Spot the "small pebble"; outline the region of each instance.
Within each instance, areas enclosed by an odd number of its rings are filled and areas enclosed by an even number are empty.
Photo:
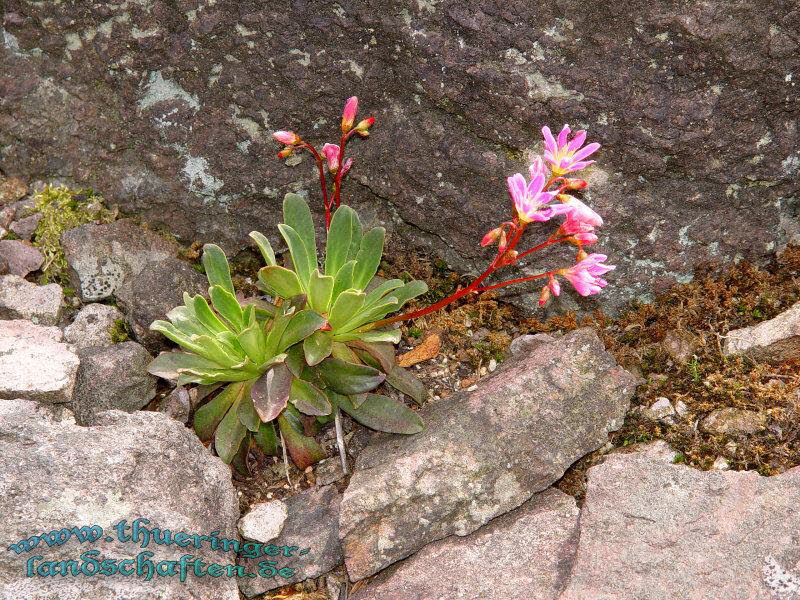
[[[496,370],[497,366],[497,362],[494,358],[490,360],[488,367],[489,372],[493,372]]]

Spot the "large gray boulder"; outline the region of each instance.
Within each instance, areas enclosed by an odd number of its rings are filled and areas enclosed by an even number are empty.
[[[105,347],[92,347],[78,350],[80,365],[77,375],[74,397],[74,411],[77,422],[82,425],[92,424],[100,412],[114,409],[131,412],[144,408],[156,395],[156,379],[147,372],[147,366],[154,359],[144,347],[135,342],[128,341]]]
[[[158,319],[164,319],[167,312],[182,302],[183,293],[197,294],[207,292],[207,282],[204,276],[176,257],[178,246],[157,233],[143,229],[130,220],[124,219],[108,224],[87,224],[68,231],[62,237],[66,257],[71,270],[71,277],[82,298],[91,301],[114,297],[125,314],[137,340],[155,352],[164,348],[165,337],[149,330],[150,323]]]
[[[180,3],[154,2],[102,3],[86,8],[75,3],[7,2],[0,59],[3,74],[0,113],[0,171],[30,178],[52,176],[92,185],[125,210],[168,225],[187,240],[224,242],[227,249],[244,246],[250,229],[260,229],[273,238],[284,192],[308,189],[320,208],[314,165],[307,154],[291,167],[273,157],[277,149],[269,134],[279,128],[295,129],[316,142],[335,142],[342,103],[352,93],[361,97],[362,114],[379,118],[370,140],[353,142],[356,159],[345,196],[400,234],[408,245],[427,244],[456,267],[478,269],[490,255],[477,244],[483,233],[508,217],[504,176],[526,169],[525,153],[539,146],[540,125],[585,127],[604,146],[588,176],[593,182],[589,201],[607,220],[601,243],[619,269],[609,276],[610,292],[581,302],[583,306],[609,308],[673,282],[691,279],[695,265],[711,260],[726,263],[738,256],[763,262],[798,230],[797,212],[800,133],[796,127],[800,10],[787,0],[703,2],[610,2],[603,0],[488,2],[484,0],[353,0],[329,4],[186,0]],[[575,297],[565,292],[555,309]]]
[[[177,539],[178,532],[237,540],[238,504],[227,466],[208,452],[191,431],[163,414],[139,412],[133,415],[116,411],[106,412],[96,426],[88,428],[44,418],[31,403],[21,400],[0,400],[0,454],[0,514],[4,515],[0,540],[0,600],[162,600],[170,597],[191,600],[239,600],[235,577],[194,576],[192,564],[185,582],[180,581],[179,568],[165,564],[160,568],[175,575],[155,575],[149,582],[142,576],[131,575],[49,576],[51,561],[74,560],[83,563],[82,554],[98,550],[100,559],[115,559],[123,569],[122,559],[150,559],[154,565],[164,560],[177,561],[186,553],[202,559],[207,569],[210,563],[225,565],[235,563],[235,553],[210,549],[210,541],[192,537],[188,547],[185,538]],[[155,543],[154,538],[143,548],[144,535],[124,542],[118,536],[133,536],[133,522],[141,517],[150,521],[143,526],[170,530],[174,542],[170,545]],[[103,533],[82,543],[68,530],[98,525]],[[64,543],[52,545],[51,532]],[[26,539],[16,550],[8,547]],[[26,576],[30,567],[35,576]]]
[[[649,454],[611,454],[602,464],[589,469],[586,500],[581,512],[579,544],[570,582],[560,600],[613,600],[620,599],[659,600],[724,598],[728,600],[789,600],[800,596],[800,557],[796,542],[800,521],[797,507],[800,502],[800,469],[796,468],[775,477],[763,477],[754,472],[711,471],[704,472]]]
[[[620,427],[638,379],[618,366],[592,329],[580,329],[537,347],[505,365],[473,391],[428,404],[419,411],[425,422],[424,432],[409,436],[376,434],[358,457],[356,467],[342,500],[340,526],[348,572],[352,580],[362,579],[407,556],[431,542],[455,534],[465,536],[499,515],[514,509],[561,477],[571,463],[606,443],[608,432]]]
[[[0,398],[9,399],[20,398],[48,403],[66,403],[72,401],[79,364],[79,359],[69,346],[61,342],[63,333],[56,327],[39,326],[24,320],[0,320]]]
[[[387,569],[353,596],[354,600],[474,600],[482,589],[488,597],[506,600],[556,600],[567,583],[578,540],[578,511],[573,498],[555,489],[549,489],[536,495],[517,510],[497,518],[466,537],[452,536],[430,544],[404,561]]]

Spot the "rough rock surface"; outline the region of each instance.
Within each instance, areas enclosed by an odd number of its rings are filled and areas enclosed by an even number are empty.
[[[477,590],[492,591],[489,597],[507,600],[555,600],[566,585],[578,540],[578,511],[573,498],[555,489],[549,489],[535,496],[516,510],[497,518],[466,537],[452,536],[430,544],[395,567],[390,567],[353,596],[353,600],[475,600]]]
[[[180,386],[173,389],[163,400],[159,405],[157,410],[183,423],[188,423],[192,407],[191,393],[185,386]]]
[[[44,258],[39,250],[34,247],[19,240],[0,240],[0,255],[4,258],[7,265],[7,273],[23,277],[40,268],[43,262]]]
[[[289,584],[324,574],[341,564],[343,559],[338,532],[338,519],[341,496],[333,485],[325,487],[308,489],[285,500],[288,515],[280,535],[270,543],[276,546],[297,547],[290,557],[263,555],[255,559],[240,558],[239,564],[245,566],[248,571],[256,573],[258,562],[272,560],[277,562],[276,569],[287,567],[295,570],[294,577],[256,578],[239,578],[239,585],[242,592],[249,597]]]
[[[777,363],[800,358],[800,301],[774,318],[750,327],[730,331],[726,337],[722,351],[727,355],[746,354],[756,360],[773,363]]]
[[[132,412],[144,407],[156,394],[156,378],[147,373],[147,366],[153,358],[144,347],[135,342],[128,341],[105,347],[91,347],[77,351],[80,361],[74,393],[74,409],[77,422],[83,425],[88,425],[93,423],[98,413],[113,409]]]
[[[57,323],[62,311],[63,292],[60,286],[56,284],[51,284],[40,286],[30,282],[16,275],[2,275],[0,279],[0,319],[26,319],[42,325],[53,325]]]
[[[22,179],[15,177],[0,180],[0,207],[16,202],[25,196],[28,192],[28,186]]]
[[[109,346],[114,342],[111,333],[117,321],[125,318],[119,310],[112,306],[96,303],[92,303],[83,307],[74,318],[73,322],[64,329],[64,340],[79,349],[98,346]]]
[[[619,269],[608,278],[618,292],[579,302],[591,308],[613,306],[665,284],[692,278],[693,265],[710,260],[728,262],[737,255],[762,261],[796,232],[800,134],[797,128],[800,14],[794,1],[661,2],[441,0],[344,0],[321,7],[312,1],[286,4],[233,0],[202,0],[101,3],[88,7],[7,0],[0,86],[0,170],[28,178],[51,176],[91,184],[123,209],[168,224],[188,240],[224,241],[227,248],[244,246],[250,229],[260,229],[276,240],[275,224],[284,192],[303,187],[317,196],[314,167],[306,154],[287,165],[273,157],[277,147],[268,134],[278,128],[295,129],[315,141],[334,141],[343,100],[356,92],[364,111],[379,118],[369,141],[359,141],[346,195],[413,243],[425,242],[459,268],[483,266],[489,255],[478,247],[479,235],[506,218],[505,175],[525,169],[524,152],[538,144],[540,124],[584,126],[604,147],[592,172],[591,201],[608,223],[601,242]],[[553,308],[575,298],[566,291]],[[406,151],[395,151],[400,138]]]
[[[796,543],[800,517],[796,508],[800,500],[800,469],[796,468],[777,476],[763,477],[754,472],[713,471],[705,472],[643,454],[611,454],[604,463],[589,470],[586,501],[581,511],[579,544],[570,582],[560,600],[606,600],[619,599],[656,600],[724,598],[728,600],[767,600],[796,598],[800,593],[800,553]]]
[[[620,427],[638,379],[617,365],[592,329],[579,329],[507,362],[473,392],[430,403],[420,410],[426,430],[413,436],[380,434],[373,437],[357,459],[355,470],[342,500],[340,527],[350,579],[359,580],[411,554],[429,542],[454,534],[467,535],[491,519],[517,507],[558,479],[575,460],[605,444],[608,432]]]
[[[149,518],[148,526],[205,535],[218,530],[218,537],[237,539],[238,504],[227,466],[207,452],[194,434],[178,422],[158,413],[140,412],[132,415],[116,411],[106,412],[95,427],[87,428],[64,422],[48,421],[18,400],[0,402],[0,451],[5,459],[0,464],[2,531],[0,535],[0,600],[85,600],[102,600],[179,598],[189,600],[238,600],[235,577],[197,577],[190,573],[184,584],[176,576],[154,576],[151,582],[135,576],[26,577],[26,561],[35,555],[44,557],[34,562],[35,567],[46,561],[79,560],[82,553],[98,549],[104,559],[135,559],[140,552],[153,551],[152,561],[175,560],[188,553],[201,558],[205,563],[230,564],[235,560],[232,552],[213,551],[205,541],[200,548],[155,544],[152,539],[146,549],[134,541],[120,542],[113,526],[125,519],[129,527],[136,518]],[[97,541],[80,543],[73,537],[62,545],[49,547],[42,539],[34,549],[17,555],[7,546],[40,533],[92,525],[103,527],[103,534]]]
[[[61,343],[62,333],[58,328],[39,326],[24,320],[0,320],[0,399],[21,398],[50,403],[59,403],[68,402],[72,400],[79,363],[78,356],[66,345]]]
[[[126,218],[109,224],[89,224],[72,229],[63,235],[63,245],[74,283],[84,300],[91,301],[115,296],[126,315],[137,339],[154,351],[159,350],[165,340],[161,335],[148,330],[153,320],[165,318],[166,313],[181,302],[184,291],[194,294],[207,292],[207,283],[204,277],[185,262],[175,257],[179,247],[162,236],[143,229]]]

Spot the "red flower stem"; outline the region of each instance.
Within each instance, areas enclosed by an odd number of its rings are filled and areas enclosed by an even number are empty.
[[[567,240],[571,236],[565,236],[560,238],[554,238],[552,237],[545,242],[533,247],[517,256],[517,260],[518,260],[532,253],[554,244],[562,242]]]
[[[343,134],[340,139],[338,161],[338,169],[334,181],[334,193],[333,201],[338,209],[340,202],[341,183],[344,173],[344,159],[346,143],[356,130],[352,130],[346,134]]]
[[[548,272],[532,276],[514,279],[488,286],[482,286],[475,289],[474,291],[479,292],[505,287],[506,286],[538,279],[552,275],[556,273],[556,271],[550,271]]]
[[[302,147],[306,148],[314,157],[316,161],[318,169],[320,185],[325,209],[326,229],[330,227],[331,216],[330,209],[330,205],[328,199],[327,183],[324,170],[324,163],[322,158],[314,146],[307,142],[303,142]]]

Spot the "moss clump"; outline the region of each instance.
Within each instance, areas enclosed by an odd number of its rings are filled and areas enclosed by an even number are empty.
[[[126,320],[121,318],[119,319],[115,319],[109,331],[110,336],[113,343],[118,343],[127,341],[131,338],[131,333]]]
[[[39,283],[44,284],[55,282],[63,285],[68,282],[68,268],[61,242],[61,235],[70,229],[92,222],[108,223],[116,219],[116,212],[105,208],[102,197],[89,190],[72,190],[65,186],[48,186],[34,196],[35,210],[43,215],[33,236],[33,244],[40,249],[45,258]]]

